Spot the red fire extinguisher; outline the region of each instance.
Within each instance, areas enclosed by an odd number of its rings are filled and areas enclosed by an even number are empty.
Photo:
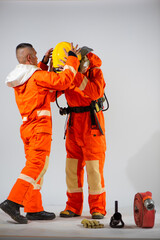
[[[147,228],[151,228],[154,226],[155,216],[155,207],[154,202],[152,199],[152,193],[148,191],[143,193],[138,193],[135,195],[134,202],[134,218],[135,222],[138,227]]]

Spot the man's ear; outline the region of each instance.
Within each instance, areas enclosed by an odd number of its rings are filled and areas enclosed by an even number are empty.
[[[27,63],[28,61],[31,65],[32,63],[32,59],[30,54],[28,54],[27,57]]]

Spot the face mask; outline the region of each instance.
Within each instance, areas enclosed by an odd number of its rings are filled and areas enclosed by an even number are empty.
[[[84,56],[81,61],[80,63],[79,72],[83,74],[84,73],[86,72],[90,64],[90,62],[88,58],[86,57],[88,56]]]

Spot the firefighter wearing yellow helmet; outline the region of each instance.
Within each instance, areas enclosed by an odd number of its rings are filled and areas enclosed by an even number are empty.
[[[106,144],[105,133],[105,125],[104,116],[102,111],[103,107],[103,99],[105,84],[101,68],[102,61],[98,56],[91,52],[93,49],[86,47],[82,47],[80,51],[81,55],[78,56],[80,63],[79,69],[77,73],[75,73],[75,77],[71,86],[64,91],[68,106],[65,112],[60,111],[61,114],[69,113],[69,118],[67,123],[66,136],[66,153],[67,151],[66,167],[67,200],[65,210],[60,212],[60,217],[64,217],[68,218],[82,215],[83,205],[83,191],[84,169],[85,165],[87,170],[89,195],[88,200],[90,211],[93,219],[102,219],[106,213],[106,196],[104,179],[103,175],[103,171],[105,159]],[[62,42],[57,44],[53,52],[52,57],[54,70],[59,71],[63,69],[58,67],[64,65],[67,57],[67,52],[69,52],[71,48],[71,44],[67,42]],[[60,96],[61,92],[56,95]]]

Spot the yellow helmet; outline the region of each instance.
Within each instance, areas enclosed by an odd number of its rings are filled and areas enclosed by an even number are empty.
[[[59,68],[58,64],[59,65],[64,65],[60,60],[60,59],[62,60],[66,60],[64,59],[66,56],[64,51],[64,47],[68,53],[71,49],[71,43],[67,42],[61,42],[57,44],[54,49],[52,53],[52,57],[53,65],[54,68]],[[77,56],[80,62],[81,58],[81,54],[77,54],[79,55]]]

